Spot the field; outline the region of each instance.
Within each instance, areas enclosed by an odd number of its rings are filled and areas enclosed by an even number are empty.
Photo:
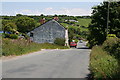
[[[81,26],[82,26],[89,27],[87,26],[91,23],[91,19],[86,19],[82,18],[80,19],[79,17],[78,22],[79,23],[75,23]]]
[[[78,28],[80,26],[76,26],[78,25],[82,26],[80,28],[81,31],[88,31],[88,28],[87,28],[91,22],[91,19],[87,18],[89,19],[79,18],[78,17],[78,22],[74,24],[76,25],[74,25],[70,25],[66,23],[60,23],[65,27],[69,26],[68,27],[68,28],[73,27],[74,28]],[[82,27],[83,26],[85,27]]]

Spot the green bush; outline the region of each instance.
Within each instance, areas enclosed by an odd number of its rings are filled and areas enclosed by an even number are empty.
[[[120,60],[120,39],[118,38],[108,38],[103,44],[102,46],[104,50],[108,52],[110,55],[114,55],[116,58]]]
[[[54,44],[61,45],[59,46],[64,46],[65,44],[65,39],[61,38],[56,38],[54,42]]]
[[[3,34],[5,38],[17,39],[18,37],[18,35],[14,34]]]
[[[5,38],[5,33],[2,33],[2,38]]]
[[[108,33],[107,38],[117,38],[115,34],[109,34]]]
[[[10,38],[13,39],[17,39],[18,37],[18,35],[14,34],[10,34]]]
[[[119,69],[119,65],[117,59],[114,58],[114,56],[111,56],[107,54],[108,53],[104,51],[101,47],[97,46],[96,46],[92,48],[92,51],[90,57],[90,68],[92,75],[95,80],[107,80],[105,79],[112,80],[118,80],[116,79],[120,78]]]
[[[3,34],[4,39],[5,38],[9,38],[10,36],[10,34]]]
[[[91,48],[97,44],[97,40],[96,42],[95,39],[90,39],[88,43],[87,44],[88,47]]]

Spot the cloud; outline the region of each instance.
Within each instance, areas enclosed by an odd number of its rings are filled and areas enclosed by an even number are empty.
[[[80,16],[91,15],[91,12],[93,11],[89,10],[88,10],[80,8],[61,8],[59,9],[55,8],[57,9],[50,7],[46,8],[42,9],[44,10],[32,10],[26,9],[18,11],[15,11],[15,14],[19,14],[30,15],[39,15],[43,14],[48,15],[55,15],[53,14],[62,15],[67,15],[76,16]]]
[[[44,9],[48,11],[54,9],[51,7],[46,8]]]
[[[38,10],[34,10],[24,9],[26,10],[15,11],[15,14],[19,14],[28,15],[41,15],[43,13]]]
[[[83,15],[91,15],[91,12],[93,11],[89,10],[88,10],[80,8],[66,8],[56,9],[52,8],[48,8],[43,11],[45,14],[50,14],[55,15],[53,14],[57,14],[61,15],[59,14],[66,15],[70,15],[74,16]]]
[[[87,10],[79,8],[74,8],[72,9],[68,9],[68,10],[70,13],[70,15],[91,15],[92,10],[91,12],[91,10]]]

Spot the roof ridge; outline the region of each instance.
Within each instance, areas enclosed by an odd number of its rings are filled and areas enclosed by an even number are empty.
[[[59,25],[65,29],[67,29],[57,21],[53,19],[51,20],[50,20],[41,25],[40,25],[32,30],[28,32],[30,32],[33,31],[38,28],[48,23],[53,22],[57,23]]]

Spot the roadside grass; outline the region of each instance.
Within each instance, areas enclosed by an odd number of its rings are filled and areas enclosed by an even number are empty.
[[[92,51],[90,57],[90,68],[91,74],[90,78],[92,78],[92,80],[119,80],[120,78],[120,76],[119,71],[120,73],[119,68],[120,68],[119,65],[118,61],[115,57],[108,54],[108,52],[104,51],[101,46],[94,46],[92,49]]]
[[[25,40],[14,39],[10,39],[4,38],[2,42],[3,42],[2,45],[2,55],[5,56],[16,55],[20,55],[29,53],[37,51],[40,51],[42,49],[68,49],[68,47],[64,46],[54,45],[56,44],[44,43],[40,44],[32,42]]]

